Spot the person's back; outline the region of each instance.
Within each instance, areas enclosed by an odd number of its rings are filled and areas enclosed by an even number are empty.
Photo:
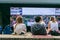
[[[35,24],[31,27],[31,31],[33,35],[46,35],[47,34],[45,29],[44,25],[39,24]]]
[[[47,34],[46,30],[43,23],[43,26],[41,23],[40,25],[41,17],[40,18],[39,16],[35,18],[35,20],[36,24],[33,24],[31,28],[31,33],[34,35],[46,35]]]
[[[50,21],[50,26],[52,31],[53,31],[56,30],[54,31],[58,30],[58,24],[59,23]]]
[[[17,34],[21,34],[21,32],[25,33],[26,31],[26,25],[22,23],[21,24],[17,24],[15,30],[14,30]],[[14,25],[14,27],[15,27],[15,26]]]

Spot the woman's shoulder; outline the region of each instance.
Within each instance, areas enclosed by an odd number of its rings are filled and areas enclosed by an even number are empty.
[[[15,26],[17,24],[12,25]]]
[[[56,23],[58,23],[57,20]]]
[[[50,24],[52,21],[49,21]]]
[[[19,24],[25,26],[25,24],[23,23]]]

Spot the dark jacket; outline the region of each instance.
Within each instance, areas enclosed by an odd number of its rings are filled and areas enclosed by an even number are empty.
[[[47,33],[45,28],[44,25],[38,24],[34,24],[33,26],[32,24],[31,31],[33,35],[46,35]]]

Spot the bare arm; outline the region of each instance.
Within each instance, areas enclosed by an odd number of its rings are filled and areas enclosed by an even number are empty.
[[[15,29],[17,25],[17,24],[15,24],[13,25],[14,31],[15,33]]]
[[[48,26],[47,32],[48,34],[51,30],[50,26],[50,22],[49,21]]]
[[[27,30],[26,25],[23,26],[23,31],[26,32]]]

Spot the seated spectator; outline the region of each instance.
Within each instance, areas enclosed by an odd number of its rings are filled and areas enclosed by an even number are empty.
[[[12,17],[10,17],[10,25],[11,27],[16,23]]]
[[[36,23],[32,25],[31,30],[32,34],[35,35],[46,35],[47,34],[46,30],[43,23],[43,26],[41,23],[41,17],[37,16],[35,19],[35,21]]]
[[[42,16],[39,17],[41,17],[40,23],[42,26],[43,24],[45,28],[46,27],[46,23],[44,21]]]
[[[17,34],[22,34],[26,33],[26,25],[23,23],[22,18],[21,16],[17,16],[16,20],[16,24],[12,25],[14,26],[14,33]]]
[[[51,18],[51,19],[49,23],[48,24],[48,33],[52,35],[60,35],[60,33],[58,32],[60,32],[58,28],[58,21],[57,23],[56,18],[52,17]]]
[[[15,23],[14,19],[11,17],[10,18],[10,26],[12,29],[13,31],[13,26]]]

